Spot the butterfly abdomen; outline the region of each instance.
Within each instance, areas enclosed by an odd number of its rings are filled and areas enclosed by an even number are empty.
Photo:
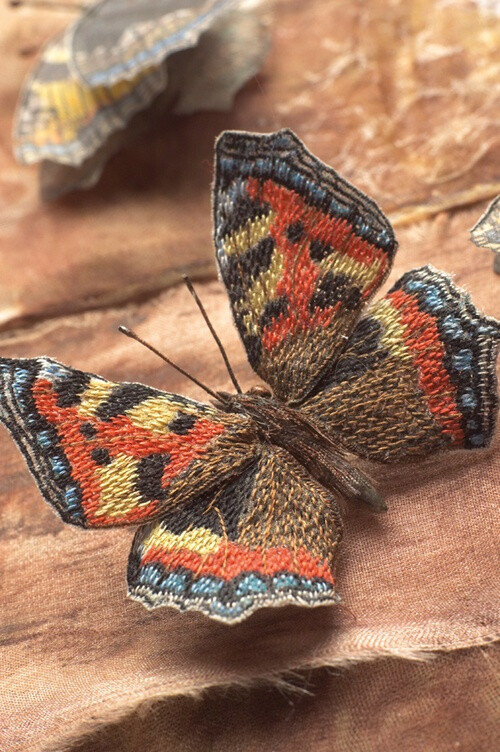
[[[347,500],[362,501],[379,511],[387,509],[385,504],[372,482],[354,463],[344,448],[322,432],[320,428],[294,408],[285,405],[269,394],[261,392],[225,396],[229,401],[230,410],[242,413],[251,418],[255,424],[258,435],[263,442],[272,444],[286,450],[308,471],[311,476],[329,491]]]

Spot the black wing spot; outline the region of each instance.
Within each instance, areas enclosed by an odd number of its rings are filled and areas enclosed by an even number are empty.
[[[108,450],[104,448],[96,448],[91,451],[91,457],[94,462],[98,465],[103,466],[110,464],[112,460],[110,454]]]
[[[219,516],[215,508],[210,508],[209,505],[213,496],[213,492],[195,498],[191,501],[181,507],[176,508],[164,516],[162,522],[163,527],[174,534],[179,535],[188,530],[199,525],[220,536],[223,532]]]
[[[346,307],[350,310],[355,310],[359,305],[361,301],[362,295],[361,290],[356,286],[352,286],[343,302]]]
[[[150,454],[139,461],[137,468],[136,488],[145,501],[157,500],[160,501],[166,499],[169,490],[162,486],[163,470],[171,462],[171,456],[167,453]]]
[[[268,236],[263,238],[250,249],[248,253],[248,267],[254,275],[259,275],[269,269],[273,255],[275,245],[274,240],[271,236]]]
[[[81,402],[81,396],[87,387],[91,379],[91,375],[78,371],[74,371],[71,375],[55,381],[54,386],[54,390],[58,396],[57,399],[57,406],[63,408],[75,406]]]
[[[374,352],[380,347],[380,341],[383,331],[382,323],[374,318],[367,317],[360,320],[350,337],[349,342],[349,350],[359,355],[363,355]]]
[[[250,364],[254,369],[258,366],[260,360],[262,349],[262,345],[261,341],[259,337],[255,335],[251,335],[244,333],[242,336],[244,344],[248,357]]]
[[[94,438],[97,434],[97,429],[90,422],[86,422],[81,424],[79,428],[80,432],[84,438],[89,439]]]
[[[268,302],[265,307],[260,319],[260,325],[263,330],[267,326],[268,326],[282,314],[288,313],[289,307],[289,301],[287,296],[283,295]]]
[[[305,228],[303,222],[298,221],[288,225],[286,232],[287,237],[290,242],[297,243],[301,241],[304,235]]]
[[[233,304],[244,298],[248,288],[249,280],[254,280],[261,274],[267,271],[271,264],[275,245],[272,237],[268,236],[259,241],[244,252],[239,254],[237,253],[228,257],[227,266],[224,267],[223,274],[224,281],[229,291],[230,299]]]
[[[361,299],[361,292],[359,288],[351,283],[350,278],[346,275],[341,273],[334,275],[332,271],[328,271],[320,280],[317,288],[310,301],[310,309],[312,313],[316,308],[325,309],[329,307],[333,307],[336,303],[342,302],[348,310],[354,310],[358,306]]]
[[[112,418],[122,414],[131,409],[145,400],[158,395],[158,391],[141,384],[125,384],[116,386],[111,392],[107,399],[99,406],[95,413],[96,417],[107,422]]]
[[[381,347],[380,343],[383,327],[378,320],[368,317],[360,321],[349,339],[347,352],[338,359],[333,368],[325,376],[318,386],[318,392],[335,384],[357,378],[374,369],[388,357],[388,350]]]
[[[323,242],[319,240],[313,240],[310,244],[310,257],[313,261],[320,262],[329,256],[333,253],[333,247],[329,244]]]
[[[225,210],[221,203],[218,215],[219,236],[223,238],[229,234],[239,230],[244,226],[246,222],[254,220],[261,216],[266,215],[270,212],[270,204],[252,199],[247,195],[240,194],[237,198],[235,202],[231,202],[229,211]]]
[[[192,415],[180,415],[168,424],[168,430],[179,435],[185,435],[192,429],[195,424],[197,420],[196,416]]]

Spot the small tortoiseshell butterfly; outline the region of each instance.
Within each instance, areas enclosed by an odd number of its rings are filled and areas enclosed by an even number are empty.
[[[392,228],[377,205],[313,156],[289,129],[267,135],[226,132],[217,141],[214,214],[216,256],[234,317],[253,369],[273,389],[255,388],[244,394],[219,392],[213,406],[133,383],[115,383],[67,367],[47,358],[0,360],[0,417],[13,435],[43,495],[66,522],[84,527],[139,525],[128,564],[128,593],[148,607],[174,606],[182,610],[195,609],[224,622],[238,622],[260,607],[290,604],[313,606],[338,602],[334,586],[334,562],[343,531],[337,498],[364,500],[379,509],[385,505],[356,463],[356,457],[388,463],[425,457],[439,450],[485,447],[491,439],[497,410],[495,363],[500,323],[481,315],[447,275],[428,266],[408,272],[375,304],[369,300],[388,275],[397,245]]]

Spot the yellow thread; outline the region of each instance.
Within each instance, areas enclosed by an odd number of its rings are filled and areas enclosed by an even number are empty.
[[[120,517],[134,510],[140,505],[144,506],[144,500],[135,489],[137,463],[137,459],[120,453],[109,464],[96,469],[96,473],[100,479],[101,491],[101,496],[98,510],[96,512],[96,516],[103,515],[107,517]]]
[[[272,300],[276,294],[276,288],[278,283],[282,277],[284,262],[284,256],[275,248],[270,267],[259,275],[249,289],[243,301],[235,307],[237,311],[248,307],[249,311],[243,318],[243,324],[249,333],[257,335],[260,333],[259,324],[260,318],[265,302]]]
[[[78,413],[84,417],[90,417],[94,416],[101,403],[108,398],[112,390],[116,387],[115,383],[104,381],[92,377],[88,386],[81,396],[81,401],[78,407]]]
[[[129,94],[141,80],[152,72],[153,67],[142,71],[131,81],[120,81],[110,87],[98,87],[91,89],[84,87],[76,80],[69,78],[48,82],[33,81],[32,90],[39,98],[43,109],[50,114],[50,119],[46,119],[43,123],[38,118],[36,131],[33,135],[33,141],[39,145],[49,142],[64,143],[76,140],[81,128],[89,124],[98,112],[106,106],[111,106]],[[51,63],[65,64],[69,60],[65,49],[60,50],[49,50],[44,53],[44,60]]]
[[[319,267],[325,272],[331,269],[335,273],[341,272],[354,279],[363,291],[376,279],[379,273],[381,264],[380,260],[374,259],[370,266],[357,261],[351,257],[339,256],[334,253],[320,262]]]
[[[164,434],[169,432],[167,427],[170,422],[175,419],[178,413],[186,415],[196,415],[200,417],[199,405],[187,405],[165,396],[160,396],[147,399],[130,409],[125,413],[134,426],[145,427],[149,430],[159,432]],[[211,415],[215,414],[215,410],[211,410],[206,414]]]
[[[388,299],[383,298],[370,308],[370,315],[381,323],[383,327],[383,333],[380,342],[380,347],[389,349],[390,353],[400,359],[411,358],[411,354],[404,342],[404,327],[401,323],[401,314],[392,304]]]
[[[148,548],[154,547],[158,547],[170,550],[185,549],[200,555],[207,555],[218,550],[221,540],[219,536],[204,528],[194,527],[179,534],[175,534],[163,528],[161,524],[154,528],[150,534],[144,541],[144,546]]]
[[[235,232],[228,234],[224,240],[224,252],[228,255],[244,253],[261,240],[268,236],[270,226],[276,216],[275,212],[270,212],[266,215],[248,220],[239,228]]]

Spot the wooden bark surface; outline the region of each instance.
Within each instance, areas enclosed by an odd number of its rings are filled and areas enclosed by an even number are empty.
[[[43,354],[112,379],[142,382],[204,400],[203,392],[116,331],[119,324],[129,325],[215,389],[231,388],[220,357],[187,291],[177,281],[181,270],[203,279],[197,287],[244,388],[256,383],[232,323],[224,289],[216,280],[211,240],[210,189],[214,137],[225,127],[261,131],[291,126],[313,151],[370,194],[395,218],[400,247],[387,287],[408,269],[430,263],[452,274],[483,311],[500,318],[500,276],[493,274],[491,255],[469,243],[468,232],[500,183],[494,112],[495,53],[500,39],[499,24],[475,2],[416,0],[410,3],[279,0],[274,5],[273,50],[260,76],[243,89],[231,113],[196,115],[156,124],[152,136],[112,159],[99,186],[49,207],[38,204],[36,170],[15,164],[10,151],[10,123],[19,85],[41,44],[69,20],[69,13],[0,7],[0,48],[4,65],[0,92],[0,354],[14,358]],[[379,478],[391,511],[381,519],[353,506],[345,510],[346,533],[338,573],[345,609],[261,611],[231,631],[196,614],[180,614],[167,608],[149,612],[126,598],[125,567],[133,533],[128,530],[82,531],[65,526],[44,503],[8,434],[0,431],[0,503],[1,617],[0,749],[12,752],[101,750],[86,734],[126,715],[144,700],[197,692],[207,687],[274,677],[280,672],[391,656],[409,657],[436,650],[480,649],[498,635],[496,505],[500,461],[499,436],[489,451],[437,457],[417,467],[383,471]],[[380,663],[338,683],[322,680],[315,689],[322,702],[302,703],[294,728],[276,727],[280,700],[254,690],[252,716],[268,718],[276,749],[303,748],[331,752],[331,739],[342,730],[345,748],[367,749],[379,731],[368,719],[384,689],[391,720],[412,706],[422,722],[405,748],[403,724],[386,750],[450,750],[458,740],[462,751],[489,749],[494,715],[490,680],[474,684],[475,705],[469,715],[456,713],[459,695],[480,669],[482,657],[462,658],[455,682],[450,664],[438,665],[432,685],[448,710],[428,714],[429,693],[418,703],[418,689],[432,674]],[[248,750],[267,749],[233,693],[225,700],[241,723],[241,735],[231,736],[217,701],[202,706],[221,720],[198,737],[201,711],[183,703],[166,718],[181,718],[182,738],[163,737],[180,749],[193,749],[214,734],[213,747]],[[145,747],[136,723],[136,743],[123,725],[131,752],[156,750],[154,739]],[[118,730],[102,750],[129,750]],[[336,709],[337,714],[322,736],[317,727]],[[435,732],[446,715],[441,747],[435,743]],[[280,747],[286,732],[293,745]],[[360,704],[350,701],[359,687]]]

